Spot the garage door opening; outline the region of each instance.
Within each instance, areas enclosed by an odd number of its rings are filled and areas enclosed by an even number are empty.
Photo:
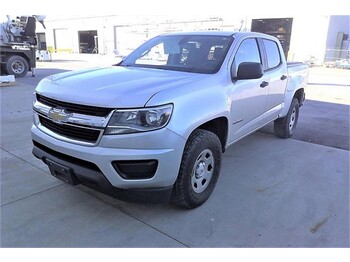
[[[88,31],[80,31],[78,32],[79,36],[79,53],[83,53],[96,54],[98,53],[98,41],[97,30],[92,30]]]
[[[279,39],[286,57],[288,57],[288,53],[290,45],[291,34],[292,32],[293,18],[280,18],[276,19],[253,19],[252,22],[251,31],[254,32],[258,32],[268,34],[276,37]]]

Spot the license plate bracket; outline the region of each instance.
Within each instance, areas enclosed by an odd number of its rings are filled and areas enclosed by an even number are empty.
[[[46,162],[52,175],[57,178],[63,181],[72,185],[76,185],[80,183],[80,182],[76,177],[74,174],[74,173],[73,169],[58,163],[50,159],[46,159]]]

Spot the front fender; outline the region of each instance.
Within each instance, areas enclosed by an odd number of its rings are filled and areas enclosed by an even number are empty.
[[[179,88],[172,90],[168,90],[162,94],[162,92],[155,95],[147,104],[147,106],[160,104],[173,103],[174,107],[170,121],[167,127],[171,130],[187,140],[190,135],[196,128],[209,121],[221,117],[225,117],[230,120],[230,117],[228,101],[224,86],[218,85],[210,85],[209,83],[208,87],[204,87],[200,88],[196,86],[190,87],[191,91],[184,87],[184,89]]]

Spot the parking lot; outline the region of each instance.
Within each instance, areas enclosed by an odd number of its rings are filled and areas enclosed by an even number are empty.
[[[32,144],[30,130],[32,119],[32,97],[36,84],[45,76],[59,72],[86,67],[100,66],[112,63],[114,58],[77,55],[61,55],[54,58],[52,62],[39,62],[35,77],[18,78],[15,86],[1,87],[1,247],[284,247],[349,247],[349,134],[350,70],[311,68],[305,104],[301,109],[298,127],[292,139],[278,139],[272,133],[272,125],[267,126],[230,147],[223,156],[223,164],[220,179],[211,197],[205,204],[194,210],[184,210],[171,205],[154,205],[123,202],[79,185],[74,187],[60,181],[50,175],[47,166],[31,155]]]

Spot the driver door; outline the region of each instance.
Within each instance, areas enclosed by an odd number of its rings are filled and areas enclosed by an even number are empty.
[[[233,80],[229,90],[230,94],[229,94],[231,101],[231,129],[229,141],[232,142],[253,131],[258,127],[259,119],[265,112],[268,94],[268,90],[267,86],[269,82],[269,75],[265,74],[259,79],[237,80]],[[249,38],[242,41],[234,58],[231,70],[233,79],[237,74],[238,66],[243,62],[257,62],[262,64],[262,60],[257,38]]]

